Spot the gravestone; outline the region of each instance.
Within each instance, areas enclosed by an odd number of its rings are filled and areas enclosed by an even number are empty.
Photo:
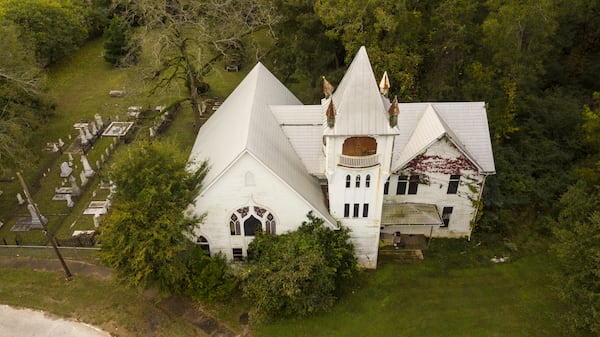
[[[16,195],[18,202],[19,205],[23,205],[21,204],[25,203],[25,201],[21,194],[19,193],[16,194]]]
[[[67,202],[67,207],[72,208],[74,206],[74,202],[73,202],[71,194],[65,194],[65,199]]]
[[[72,190],[71,194],[74,196],[78,196],[81,195],[81,190],[77,184],[76,180],[74,176],[70,176],[69,178],[71,185]]]
[[[94,213],[93,219],[94,225],[97,229],[100,225],[100,214],[96,213],[95,215]]]
[[[101,170],[101,165],[99,160],[96,160],[96,164],[97,170],[101,171],[99,170]]]
[[[81,171],[80,174],[81,185],[82,187],[86,185],[88,181],[87,177],[86,176],[84,171]]]
[[[62,138],[59,138],[58,141],[58,145],[59,147],[63,147],[65,143],[63,142]]]
[[[52,152],[57,152],[59,151],[59,147],[58,147],[57,143],[52,143]]]
[[[73,157],[71,153],[68,153],[69,162],[73,162]]]
[[[84,154],[81,155],[81,160],[86,178],[88,178],[92,177],[95,173],[88,161],[86,155]]]
[[[95,114],[95,119],[98,129],[102,129],[104,125],[102,118],[99,114]]]
[[[104,154],[101,154],[101,158],[100,159],[101,163],[104,163],[105,162],[105,158]]]
[[[88,141],[91,141],[93,138],[93,136],[89,129],[89,127],[85,126],[84,128],[83,126],[84,134],[85,136]]]
[[[150,138],[154,138],[155,134],[154,130],[151,126],[149,129],[149,132]]]
[[[80,134],[79,138],[80,136],[81,143],[82,145],[86,145],[88,142],[88,140],[85,133],[84,128],[79,128]]]
[[[110,151],[108,147],[105,149],[106,158],[107,157],[110,155]]]
[[[73,170],[69,165],[69,163],[67,162],[62,162],[60,166],[61,171],[60,176],[60,177],[65,178],[70,176]]]
[[[100,132],[99,131],[95,123],[94,122],[92,122],[88,124],[91,124],[91,131],[92,135],[96,135]]]
[[[35,211],[35,208],[33,204],[28,204],[28,206],[27,207],[30,213],[31,219],[31,228],[43,228],[43,224],[47,224],[47,220],[43,215],[40,219]]]

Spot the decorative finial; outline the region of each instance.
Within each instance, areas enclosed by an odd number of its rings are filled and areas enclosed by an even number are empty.
[[[390,83],[387,71],[385,71],[383,75],[379,85],[381,94],[387,97],[390,87]]]
[[[322,76],[323,82],[323,92],[325,96],[325,98],[329,98],[332,94],[335,88],[325,77],[326,76]]]
[[[333,128],[333,127],[335,123],[335,109],[333,104],[333,100],[331,99],[329,103],[329,105],[326,111],[326,114],[328,127]]]
[[[397,96],[395,96],[390,107],[388,111],[389,117],[389,123],[391,127],[393,127],[397,126],[398,117],[399,113],[400,112],[398,103]]]

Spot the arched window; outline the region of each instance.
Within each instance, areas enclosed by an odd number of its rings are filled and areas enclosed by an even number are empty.
[[[244,235],[247,236],[253,236],[258,232],[262,230],[262,225],[261,221],[252,215],[249,218],[244,221]]]
[[[355,187],[358,188],[360,187],[360,175],[357,175],[356,178],[355,183]]]
[[[265,223],[266,230],[267,232],[272,234],[276,234],[276,222],[273,215],[270,212],[267,216],[267,219]]]
[[[369,174],[367,176],[366,174],[365,181],[365,187],[368,188],[370,187],[370,184],[371,178]]]
[[[351,177],[352,176],[348,175],[346,177],[346,188],[350,188],[351,182]]]
[[[203,236],[199,236],[196,241],[197,244],[205,251],[206,251],[207,255],[210,256],[210,249],[208,240]]]
[[[259,231],[265,230],[272,234],[276,234],[276,223],[277,221],[273,213],[267,209],[259,206],[247,206],[236,209],[230,216],[229,221],[230,231],[231,235],[235,235],[254,236]],[[243,233],[241,232],[242,228],[243,226]]]
[[[238,217],[236,214],[232,214],[230,217],[230,231],[231,235],[240,235],[241,233],[240,222]]]

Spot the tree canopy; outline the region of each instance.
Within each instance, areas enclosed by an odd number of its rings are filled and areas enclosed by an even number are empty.
[[[333,230],[323,226],[323,220],[308,213],[309,221],[302,224],[297,231],[278,235],[259,232],[248,248],[248,259],[249,269],[244,281],[244,296],[249,299],[253,307],[252,313],[257,320],[268,321],[291,316],[304,316],[331,308],[344,284],[350,281],[357,270],[353,247],[349,240],[349,230],[344,228]]]
[[[184,210],[190,203],[197,192],[207,171],[206,162],[193,172],[186,171],[186,158],[167,144],[155,142],[151,144],[144,143],[129,149],[120,155],[111,170],[109,176],[116,188],[112,201],[111,211],[102,225],[102,259],[115,270],[120,279],[137,288],[144,288],[155,286],[162,292],[171,292],[178,289],[186,280],[188,271],[185,256],[189,246],[189,238],[192,228],[200,219],[184,217]]]

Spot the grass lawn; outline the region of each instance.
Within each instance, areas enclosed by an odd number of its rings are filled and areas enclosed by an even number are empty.
[[[399,265],[383,260],[378,271],[368,271],[361,277],[351,295],[347,296],[331,311],[312,318],[289,320],[255,327],[255,336],[330,336],[402,336],[406,337],[415,336],[508,336],[562,336],[558,323],[561,309],[551,283],[552,268],[544,255],[527,256],[508,263],[494,265],[481,259],[478,266],[463,266],[466,254],[458,254],[448,260],[446,253],[455,253],[451,248],[443,248],[428,255],[422,263]]]
[[[140,336],[188,337],[197,336],[205,336],[202,332],[181,318],[169,316],[156,307],[153,298],[142,295],[133,290],[122,286],[112,281],[102,281],[96,278],[84,276],[76,276],[73,280],[68,282],[64,280],[64,274],[60,272],[45,272],[20,269],[1,269],[0,274],[0,303],[13,306],[44,310],[60,316],[79,320],[99,327],[115,336],[127,337]]]

